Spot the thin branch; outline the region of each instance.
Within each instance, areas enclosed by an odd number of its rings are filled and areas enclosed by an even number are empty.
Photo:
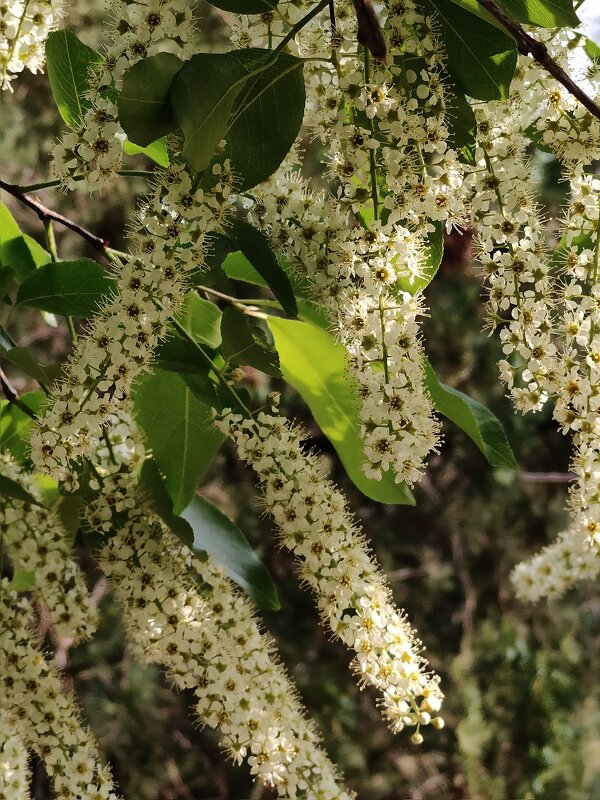
[[[479,4],[495,17],[516,42],[519,53],[525,56],[531,56],[536,61],[551,75],[566,88],[569,93],[577,99],[593,116],[600,119],[600,107],[578,86],[558,63],[550,56],[546,45],[530,36],[519,24],[514,21],[492,0],[478,0]]]
[[[0,179],[0,189],[4,190],[22,204],[30,208],[38,217],[44,225],[49,221],[54,221],[73,231],[87,241],[97,250],[105,255],[109,245],[108,241],[102,239],[72,220],[58,213],[53,211],[24,193],[18,185],[12,184]]]
[[[20,399],[17,391],[11,383],[2,369],[0,367],[0,387],[4,395],[10,404],[18,407],[21,411],[34,420],[38,419],[32,409],[27,406],[25,402]]]
[[[573,473],[567,472],[541,472],[519,471],[519,477],[523,482],[532,483],[569,483],[575,481],[577,476]]]

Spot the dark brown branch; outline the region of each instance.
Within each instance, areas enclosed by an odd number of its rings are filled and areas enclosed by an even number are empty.
[[[600,106],[589,97],[571,78],[557,62],[550,56],[546,45],[530,36],[519,24],[514,21],[492,0],[478,0],[479,4],[495,17],[516,42],[519,53],[525,56],[531,56],[551,75],[566,88],[569,93],[577,99],[591,114],[600,120]]]
[[[11,383],[2,369],[0,367],[0,387],[4,395],[10,404],[14,405],[30,417],[35,420],[36,416],[32,409],[31,409],[20,399],[17,391]]]
[[[40,220],[44,223],[50,220],[54,221],[73,231],[91,244],[98,251],[105,254],[109,246],[108,242],[94,234],[74,221],[58,213],[53,211],[40,203],[23,192],[20,186],[12,184],[0,179],[0,189],[5,190],[9,194],[13,196],[17,201],[33,210]]]

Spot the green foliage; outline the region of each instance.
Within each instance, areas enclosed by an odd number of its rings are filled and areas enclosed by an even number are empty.
[[[500,422],[486,407],[458,390],[440,383],[428,360],[425,366],[427,387],[437,410],[449,419],[466,433],[483,453],[491,466],[517,469],[518,465]]]
[[[399,288],[412,294],[416,294],[426,288],[436,275],[442,261],[444,249],[443,238],[443,225],[440,223],[433,223],[434,231],[429,234],[426,247],[424,249],[423,257],[420,262],[423,273],[412,280],[403,277],[398,280],[398,284]]]
[[[50,255],[31,237],[22,233],[12,214],[4,204],[0,202],[0,266],[11,269],[11,277],[19,281],[23,280],[28,274],[50,260]]]
[[[564,26],[575,26],[580,22],[574,10],[573,0],[497,0],[497,5],[502,9],[507,12],[511,19],[517,22],[548,28],[554,28]],[[476,0],[451,0],[456,4],[502,29],[501,23]]]
[[[213,556],[233,581],[237,583],[260,608],[278,610],[280,606],[276,588],[268,571],[253,551],[241,530],[215,506],[202,497],[195,494],[179,515],[174,512],[169,494],[155,464],[150,460],[146,460],[141,471],[140,486],[145,491],[154,510],[180,539],[200,556],[207,553]]]
[[[245,365],[250,366],[274,377],[280,377],[281,373],[277,354],[266,340],[263,332],[256,321],[246,316],[233,308],[229,307],[224,309],[221,328],[222,338],[222,352],[227,361],[234,365]]]
[[[346,374],[346,352],[342,345],[335,342],[327,332],[308,323],[270,317],[268,323],[279,357],[284,379],[298,391],[310,409],[315,421],[331,442],[353,483],[369,498],[388,504],[414,504],[414,498],[405,483],[396,483],[392,472],[386,472],[380,481],[367,478],[362,469],[363,457],[358,418],[359,403]]]
[[[106,276],[101,265],[89,259],[79,259],[75,261],[63,261],[48,263],[29,275],[22,283],[18,290],[16,304],[29,306],[57,314],[84,317],[90,317],[97,313],[101,304],[115,289],[115,281]]]
[[[38,414],[44,403],[45,395],[41,392],[32,391],[22,394],[19,398],[19,406],[8,401],[0,401],[0,452],[10,452],[17,461],[24,462],[28,449],[28,441],[32,428],[33,418],[22,409],[23,405],[30,409],[34,414]]]
[[[128,140],[124,141],[124,152],[129,155],[144,155],[152,160],[160,166],[165,168],[169,166],[169,156],[166,144],[166,139],[163,137],[151,143],[146,147],[141,147]]]
[[[297,305],[289,278],[280,266],[272,251],[264,234],[246,222],[234,221],[232,228],[232,234],[236,244],[243,255],[252,266],[262,277],[277,299],[288,316],[295,317],[298,312]]]
[[[41,505],[35,498],[18,483],[9,477],[0,474],[0,497],[10,498],[34,505]]]
[[[451,0],[429,0],[432,8],[437,12],[441,27],[441,31],[448,57],[447,68],[459,88],[469,97],[484,100],[507,98],[517,59],[517,48],[511,37],[457,5]]]
[[[141,378],[135,390],[134,403],[134,412],[137,420],[144,432],[146,440],[165,479],[165,484],[172,501],[175,514],[181,513],[191,501],[201,480],[223,440],[223,435],[213,427],[210,408],[201,402],[180,375],[158,369]],[[202,447],[197,446],[202,441]]]
[[[90,106],[90,101],[85,97],[88,88],[90,71],[101,62],[101,55],[80,41],[72,32],[64,30],[49,33],[45,48],[48,74],[55,102],[62,118],[70,126],[77,127],[85,112]]]
[[[175,118],[171,107],[170,94],[171,86],[176,75],[183,68],[183,62],[175,55],[165,52],[141,60],[126,71],[118,100],[119,120],[130,141],[142,147],[147,147],[175,128]]]
[[[188,293],[176,318],[182,326],[196,341],[204,343],[213,348],[218,348],[221,343],[221,327],[222,312],[215,304],[201,298],[194,292]]]

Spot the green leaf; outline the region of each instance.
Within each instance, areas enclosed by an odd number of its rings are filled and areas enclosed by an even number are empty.
[[[13,576],[10,583],[10,589],[18,592],[29,591],[36,587],[36,576],[34,572],[23,570],[18,564],[14,566],[13,572]]]
[[[475,157],[477,123],[473,109],[463,93],[450,83],[449,79],[445,83],[447,95],[447,115],[450,143],[452,147],[458,151],[459,157],[462,162],[474,166],[476,162]]]
[[[215,559],[231,579],[237,583],[254,601],[261,608],[277,610],[281,607],[275,586],[268,571],[253,551],[240,529],[216,507],[200,496],[195,496],[190,504],[181,514],[193,530],[194,538],[192,548],[197,553],[206,552]]]
[[[28,349],[23,347],[13,347],[7,350],[2,345],[1,352],[2,357],[21,369],[26,374],[35,379],[40,385],[48,387],[54,382],[58,372],[53,365],[47,366],[43,366],[38,363]]]
[[[235,251],[227,254],[221,265],[224,272],[230,278],[266,288],[267,284],[266,280],[262,277],[248,259],[239,249]]]
[[[398,284],[402,290],[410,293],[414,295],[426,288],[436,275],[442,260],[444,251],[443,224],[438,222],[433,223],[435,230],[428,235],[428,243],[424,250],[423,257],[423,261],[421,265],[422,276],[414,277],[412,281],[408,278],[399,278]]]
[[[171,102],[175,118],[184,135],[183,157],[193,170],[199,172],[206,169],[227,129],[234,103],[242,87],[249,75],[242,62],[230,54],[217,54],[201,53],[192,57],[183,67],[174,79],[171,91]]]
[[[180,513],[190,502],[200,481],[221,445],[224,437],[213,426],[210,408],[199,401],[180,375],[162,370],[157,370],[141,377],[135,389],[134,412],[137,420],[144,432],[147,442],[162,473],[176,514]]]
[[[250,366],[274,377],[281,377],[276,351],[268,345],[260,335],[258,325],[248,317],[231,307],[226,307],[223,312],[221,327],[222,345],[221,351],[228,362],[235,364]]]
[[[575,27],[581,23],[575,12],[572,0],[497,0],[498,4],[505,10],[512,19],[519,23],[535,25],[546,28]]]
[[[222,312],[215,304],[201,298],[194,292],[189,292],[186,297],[182,306],[176,317],[177,320],[196,341],[204,343],[213,348],[218,348],[221,343],[221,331],[220,331]]]
[[[302,60],[286,53],[280,53],[275,63],[261,71],[244,85],[235,106],[234,115],[225,134],[226,142],[224,157],[229,158],[233,171],[240,180],[236,185],[236,191],[245,191],[265,180],[276,171],[297,138],[304,117],[305,91]],[[272,59],[272,54],[255,48],[237,50],[232,55],[244,64],[250,73],[260,69]]]
[[[17,294],[17,304],[30,306],[57,314],[84,317],[90,317],[97,313],[100,305],[107,295],[115,291],[117,282],[105,275],[102,266],[93,260],[83,258],[75,261],[63,261],[46,264],[28,276],[21,285]]]
[[[593,61],[600,61],[600,46],[596,42],[592,40],[587,37],[581,37],[585,40],[584,49],[589,58]]]
[[[264,234],[246,222],[235,221],[232,226],[232,235],[243,254],[266,282],[288,316],[297,317],[298,310],[293,290],[287,275],[280,266]]]
[[[426,376],[426,384],[434,404],[438,411],[458,426],[470,437],[493,467],[502,467],[510,469],[518,469],[518,465],[503,428],[499,421],[487,407],[456,389],[440,383],[430,363],[426,360],[425,366]]]
[[[16,460],[22,462],[25,458],[29,450],[28,442],[33,424],[33,419],[17,405],[4,400],[0,406],[0,452],[10,452]],[[45,396],[43,392],[34,391],[25,393],[19,397],[20,402],[29,408],[38,415],[45,401]]]
[[[47,69],[53,96],[60,114],[64,121],[73,128],[77,127],[90,103],[85,96],[89,85],[89,71],[102,60],[101,55],[83,43],[72,33],[65,29],[49,33],[45,46]]]
[[[18,483],[5,475],[0,475],[0,497],[15,499],[27,503],[38,506],[42,505],[28,492]]]
[[[517,62],[517,48],[513,39],[484,20],[457,5],[451,0],[429,0],[430,5],[437,13],[440,22],[441,36],[447,52],[447,68],[457,85],[467,96],[483,100],[505,99],[508,95],[511,82]]]
[[[365,495],[379,502],[414,505],[412,493],[404,483],[397,484],[391,471],[385,473],[380,481],[366,478],[362,466],[364,460],[359,421],[359,401],[346,374],[346,352],[342,345],[336,343],[326,331],[305,322],[270,317],[268,322],[280,360],[283,378],[299,392],[309,407],[316,422],[335,448],[350,478]]]
[[[158,139],[175,129],[176,125],[170,98],[171,87],[176,76],[182,68],[184,63],[174,54],[163,52],[139,61],[125,72],[121,91],[118,98],[119,121],[130,141],[143,147],[149,146]]]
[[[278,4],[278,0],[208,0],[210,4],[228,12],[243,14],[257,14],[267,12],[275,8]]]
[[[140,485],[145,491],[154,510],[183,543],[200,555],[206,551],[218,562],[232,580],[238,584],[260,608],[278,610],[280,605],[275,586],[269,573],[252,549],[241,531],[218,509],[203,498],[195,496],[179,517],[173,513],[171,501],[155,463],[147,459],[143,464],[140,477]]]
[[[140,154],[145,156],[164,168],[168,167],[170,162],[165,137],[157,139],[146,147],[141,147],[128,140],[124,141],[124,150],[126,154],[132,156]]]
[[[12,268],[18,281],[24,279],[28,274],[39,266],[50,261],[50,255],[31,237],[21,232],[17,223],[9,210],[4,204],[0,203],[0,265]]]

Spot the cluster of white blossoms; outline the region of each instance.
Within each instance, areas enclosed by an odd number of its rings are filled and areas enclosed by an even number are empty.
[[[33,610],[27,599],[10,590],[8,580],[0,581],[0,717],[8,716],[21,740],[40,757],[53,784],[56,797],[84,800],[117,800],[109,770],[101,764],[94,739],[80,718],[79,712],[72,698],[64,693],[58,671],[44,656],[32,632]],[[9,800],[22,800],[20,795],[11,795]]]
[[[600,286],[598,241],[600,181],[588,172],[589,165],[600,156],[600,123],[530,59],[521,59],[507,101],[477,105],[478,136],[477,163],[468,179],[473,189],[473,220],[478,230],[480,255],[489,289],[488,311],[491,328],[499,327],[505,358],[500,363],[501,374],[520,412],[539,410],[550,397],[554,402],[554,416],[564,433],[571,432],[576,450],[571,465],[579,480],[570,490],[573,525],[552,545],[514,569],[513,580],[520,596],[531,600],[565,591],[575,580],[592,576],[594,548],[600,552],[600,426],[598,419],[600,388]],[[549,256],[549,234],[541,222],[541,212],[535,201],[535,187],[525,151],[532,128],[541,144],[555,153],[564,166],[571,187],[560,243],[555,255]],[[568,68],[569,34],[549,37],[548,46],[553,57]],[[591,93],[598,95],[597,75]]]
[[[227,410],[215,416],[215,424],[234,442],[240,457],[256,471],[266,507],[278,526],[282,543],[298,557],[300,576],[314,592],[322,621],[354,652],[353,667],[362,686],[371,685],[381,692],[380,704],[383,715],[395,733],[408,726],[417,726],[411,740],[416,743],[423,741],[419,728],[430,723],[441,729],[444,720],[434,714],[440,709],[443,697],[437,677],[426,671],[427,663],[421,653],[422,648],[404,614],[393,606],[389,585],[369,550],[362,533],[347,508],[344,496],[326,476],[317,459],[302,449],[302,431],[291,426],[285,418],[261,412],[254,420]]]
[[[335,29],[325,28],[318,18],[304,27],[289,45],[301,56],[316,60],[305,65],[307,96],[307,126],[323,145],[333,192],[329,195],[313,194],[307,184],[285,166],[255,193],[257,201],[251,213],[270,234],[275,247],[311,281],[314,298],[324,301],[330,322],[349,353],[349,371],[358,384],[362,405],[361,416],[367,476],[378,479],[389,468],[410,485],[419,478],[427,454],[436,447],[440,431],[424,381],[423,354],[417,317],[424,312],[421,300],[412,296],[427,267],[430,236],[440,237],[442,225],[449,228],[462,221],[464,212],[463,170],[449,142],[442,53],[432,20],[410,0],[386,3],[381,10],[383,33],[389,48],[389,64],[383,65],[357,49],[357,24],[351,2],[334,2]],[[232,38],[238,46],[275,46],[302,15],[304,9],[291,2],[281,2],[276,14],[263,14],[254,24],[235,27]]]
[[[112,19],[111,42],[107,47],[102,62],[95,64],[90,78],[91,88],[89,93],[91,105],[84,113],[76,128],[64,135],[53,149],[53,170],[65,189],[74,189],[82,178],[88,190],[92,191],[104,188],[112,182],[121,166],[125,134],[118,120],[118,110],[109,90],[120,89],[125,71],[139,61],[167,49],[184,60],[191,55],[190,42],[193,32],[193,14],[191,4],[185,0],[114,0],[108,16]]]
[[[30,776],[28,752],[23,740],[17,732],[17,726],[14,720],[0,706],[0,800],[29,800],[29,782]]]
[[[214,164],[211,189],[197,188],[184,167],[175,161],[168,169],[158,174],[156,186],[140,213],[132,234],[133,254],[126,260],[115,258],[114,272],[117,280],[117,292],[95,316],[86,335],[79,338],[64,369],[62,382],[51,391],[49,407],[34,429],[31,439],[31,458],[37,470],[49,474],[75,488],[76,480],[71,471],[72,463],[95,452],[104,427],[116,423],[115,412],[129,395],[133,379],[149,366],[156,346],[165,335],[167,322],[180,307],[189,274],[203,267],[208,233],[222,229],[234,177],[226,164]]]
[[[73,559],[70,540],[56,512],[43,506],[38,488],[32,478],[14,462],[10,456],[2,455],[0,461],[2,474],[19,484],[41,504],[36,505],[13,498],[5,498],[0,513],[0,552],[9,556],[13,569],[33,574],[35,583],[34,595],[45,610],[56,639],[73,639],[78,641],[90,637],[97,627],[97,609],[90,599],[83,575]]]
[[[10,0],[0,3],[0,90],[6,89],[11,90],[11,82],[26,68],[34,74],[42,70],[45,60],[44,44],[48,35],[60,19],[63,4],[61,0]]]
[[[577,583],[586,580],[594,580],[600,573],[600,559],[594,549],[589,546],[585,529],[576,523],[572,527],[560,533],[555,541],[527,560],[517,565],[510,574],[517,598],[529,602],[535,602],[544,597],[551,598],[561,595]]]
[[[87,516],[90,526],[111,534],[101,551],[100,563],[122,603],[128,640],[139,659],[164,666],[178,689],[193,689],[197,699],[196,711],[201,723],[221,732],[223,748],[237,764],[247,760],[251,773],[266,786],[275,788],[279,796],[301,800],[352,800],[353,794],[342,789],[337,772],[322,749],[316,729],[308,719],[293,686],[276,657],[275,645],[268,635],[262,634],[251,606],[208,554],[195,555],[173,537],[136,493],[136,475],[120,465],[118,471],[104,477],[101,496],[89,507]]]

